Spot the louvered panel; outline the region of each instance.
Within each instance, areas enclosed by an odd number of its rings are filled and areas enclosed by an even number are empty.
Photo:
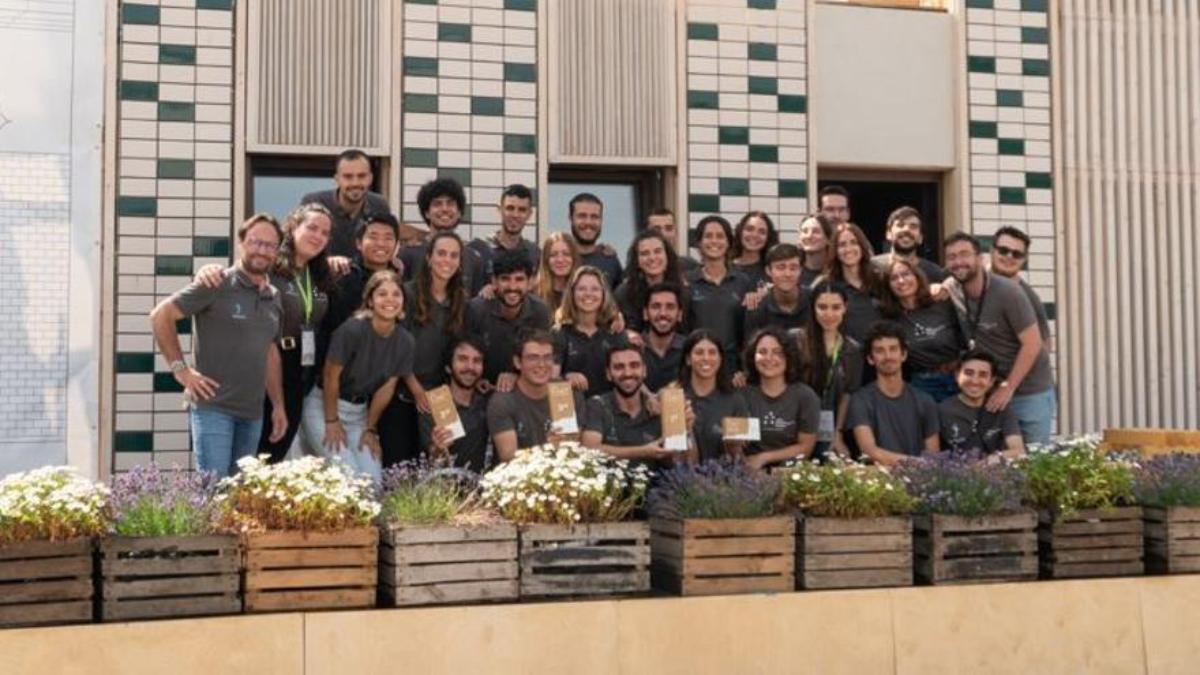
[[[666,165],[675,163],[676,145],[675,0],[549,0],[548,5],[549,34],[550,124],[550,161],[555,163],[628,164]]]
[[[1063,430],[1088,431],[1115,426],[1200,427],[1197,319],[1200,308],[1197,286],[1200,281],[1200,102],[1200,9],[1196,2],[1172,0],[1059,0],[1059,28],[1055,33],[1060,150],[1056,152],[1057,220],[1062,223],[1057,259],[1060,301],[1058,358],[1062,399],[1060,425]]]
[[[391,0],[251,0],[249,8],[247,100],[247,142],[249,151],[292,152],[336,152],[351,146],[379,155],[388,152],[390,82],[388,68],[391,37]]]

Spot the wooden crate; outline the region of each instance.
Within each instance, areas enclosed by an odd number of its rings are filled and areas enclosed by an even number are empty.
[[[1159,507],[1144,507],[1144,525],[1145,563],[1147,572],[1159,574],[1191,573],[1200,572],[1200,507],[1178,507],[1165,508]]]
[[[797,589],[856,588],[908,586],[913,585],[913,543],[911,518],[905,516],[855,519],[802,517],[798,520],[797,539]]]
[[[651,521],[652,578],[655,588],[687,596],[702,595],[789,591],[795,588],[795,519],[789,516],[747,519],[694,519],[678,520],[656,519]]]
[[[914,516],[914,565],[916,581],[928,584],[980,583],[1036,579],[1038,574],[1037,515],[1031,511],[1016,514],[975,518],[932,514]]]
[[[527,524],[519,527],[520,598],[581,597],[647,593],[650,587],[650,529],[645,521],[574,525]]]
[[[1057,517],[1048,512],[1040,512],[1038,530],[1040,569],[1043,578],[1069,578],[1134,575],[1143,575],[1143,523],[1141,506],[1100,509],[1079,510],[1067,518]]]
[[[391,526],[381,530],[380,563],[380,589],[384,603],[390,606],[402,606],[512,600],[517,600],[519,589],[518,542],[516,526],[509,522],[472,526]]]
[[[154,537],[115,537],[102,540],[99,545],[100,567],[98,576],[100,597],[99,608],[101,621],[241,613],[239,549],[236,536],[208,536]]]
[[[375,528],[359,528],[330,533],[279,531],[245,535],[243,542],[245,607],[246,612],[257,612],[326,609],[367,608],[376,605],[378,546],[379,531]]]
[[[93,543],[91,539],[81,538],[59,542],[35,541],[0,546],[0,627],[29,626],[84,622],[90,622],[93,617]]]

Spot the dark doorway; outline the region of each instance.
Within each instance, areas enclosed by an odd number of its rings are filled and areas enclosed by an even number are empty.
[[[831,185],[840,185],[850,191],[851,220],[862,228],[877,253],[887,251],[885,232],[886,219],[893,210],[902,206],[912,206],[922,214],[924,242],[919,255],[927,259],[940,262],[941,252],[940,186],[937,180],[911,180],[901,181],[856,179],[840,180],[835,176],[818,182],[819,189]]]

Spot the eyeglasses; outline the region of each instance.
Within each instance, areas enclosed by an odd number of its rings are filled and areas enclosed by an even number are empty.
[[[243,245],[247,248],[271,252],[277,251],[279,248],[279,243],[254,238],[245,240]]]
[[[1025,258],[1027,254],[1025,251],[1011,248],[1001,245],[995,245],[992,250],[1002,256],[1011,258],[1017,260],[1021,260]]]

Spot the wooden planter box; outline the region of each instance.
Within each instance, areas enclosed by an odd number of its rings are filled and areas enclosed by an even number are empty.
[[[1147,572],[1160,574],[1189,573],[1200,572],[1200,507],[1148,507],[1144,508],[1145,563]]]
[[[400,606],[517,600],[519,588],[518,543],[516,526],[509,522],[474,526],[392,526],[382,529],[380,551],[380,587],[383,600],[388,606]]]
[[[646,593],[650,587],[650,529],[645,521],[578,525],[526,524],[519,528],[520,598],[531,598],[616,595]]]
[[[1137,575],[1144,574],[1143,553],[1143,536],[1144,528],[1141,506],[1106,509],[1091,509],[1078,511],[1065,518],[1046,512],[1040,513],[1038,531],[1041,573],[1044,578],[1068,578]]]
[[[101,621],[192,616],[240,613],[242,608],[240,594],[240,562],[237,537],[231,536],[115,537],[102,540],[99,545],[100,567],[98,579],[100,595],[99,609]]]
[[[914,515],[914,563],[916,580],[927,584],[978,583],[1037,579],[1038,574],[1037,515],[1031,511],[1016,514],[975,518],[934,514]]]
[[[249,534],[243,538],[245,610],[249,612],[326,609],[366,608],[375,606],[378,577],[378,530],[374,528],[360,528],[330,533],[283,531]]]
[[[797,589],[859,588],[909,586],[913,585],[913,548],[912,521],[908,516],[853,519],[803,517],[798,520],[797,555]]]
[[[93,617],[93,543],[91,539],[82,538],[58,542],[36,541],[0,546],[0,627],[29,626],[91,621]]]
[[[795,519],[788,516],[748,519],[695,519],[677,520],[657,519],[651,520],[652,577],[655,588],[686,596],[702,595],[792,591],[795,583]]]

